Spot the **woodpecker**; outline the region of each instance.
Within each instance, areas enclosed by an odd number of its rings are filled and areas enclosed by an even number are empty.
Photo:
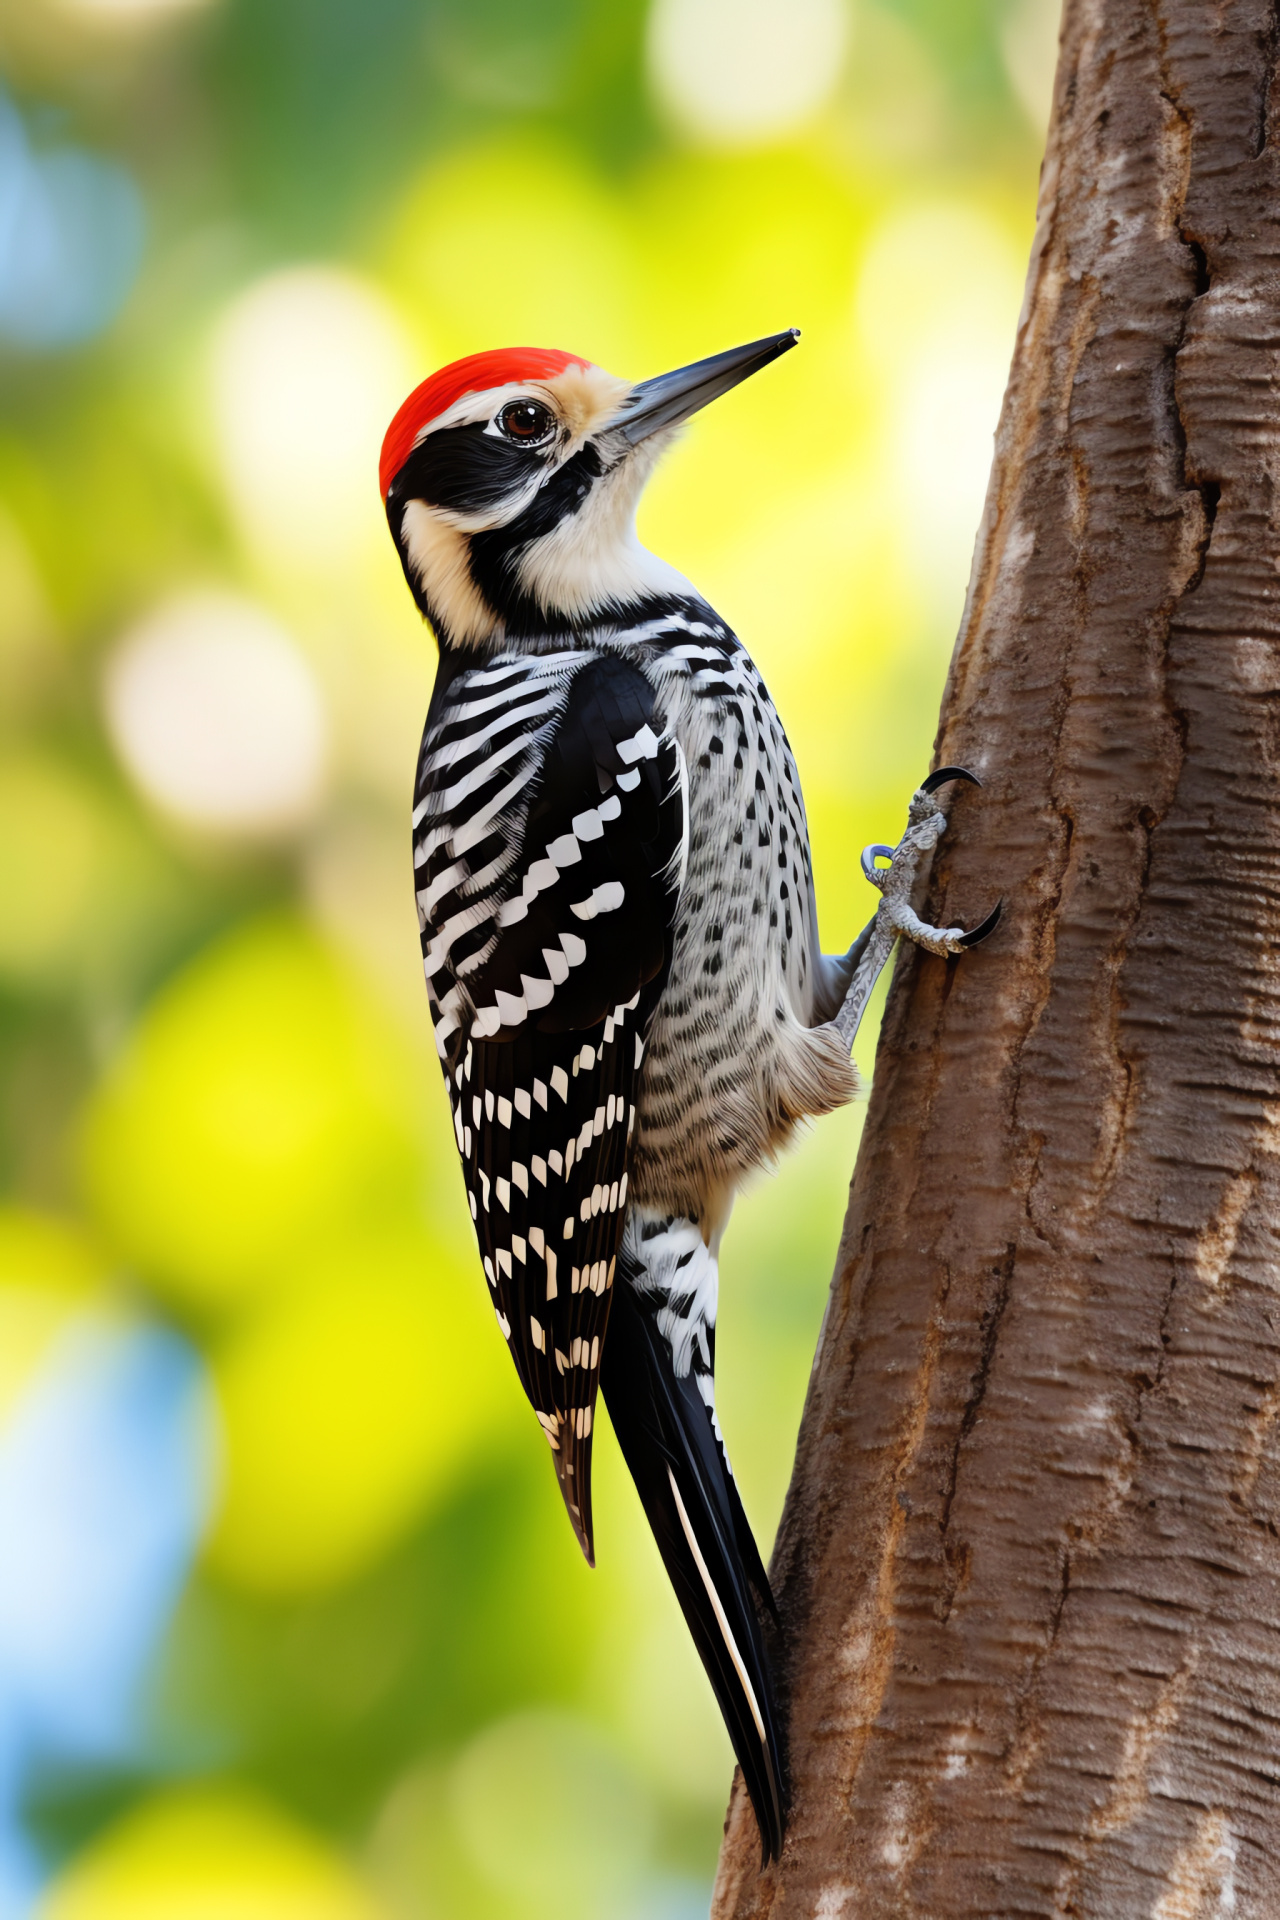
[[[408,586],[439,644],[439,664],[417,766],[412,853],[426,980],[478,1250],[498,1323],[545,1437],[571,1524],[589,1565],[594,1563],[590,1465],[598,1386],[726,1724],[756,1812],[766,1862],[781,1850],[786,1796],[782,1729],[765,1644],[773,1597],[725,1452],[713,1395],[718,1251],[736,1187],[782,1146],[799,1122],[851,1100],[858,1087],[850,1046],[875,978],[899,935],[953,954],[991,930],[927,927],[907,901],[918,862],[946,825],[933,791],[965,770],[942,768],[913,795],[901,843],[866,850],[862,869],[883,895],[876,915],[844,956],[821,954],[804,805],[795,759],[758,669],[734,633],[685,578],[639,544],[634,509],[660,452],[687,418],[795,345],[793,329],[634,385],[569,352],[524,348],[476,353],[433,374],[406,399],[384,437],[379,481]]]

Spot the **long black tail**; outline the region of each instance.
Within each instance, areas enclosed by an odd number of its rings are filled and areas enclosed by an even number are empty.
[[[671,1337],[657,1325],[664,1298],[635,1289],[625,1256],[620,1263],[600,1375],[610,1417],[674,1589],[719,1704],[755,1810],[766,1864],[781,1852],[785,1812],[785,1777],[777,1708],[752,1589],[772,1611],[767,1578],[695,1367],[676,1375]]]

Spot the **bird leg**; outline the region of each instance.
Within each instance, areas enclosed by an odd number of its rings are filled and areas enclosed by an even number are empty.
[[[909,904],[921,857],[933,851],[948,822],[933,796],[940,785],[959,778],[978,785],[977,777],[961,768],[943,768],[928,776],[909,802],[907,827],[896,848],[875,844],[864,849],[861,859],[864,875],[883,895],[876,913],[850,949],[851,976],[844,998],[832,1022],[851,1048],[873,989],[899,936],[936,954],[952,956],[975,945],[993,931],[1001,915],[1001,902],[977,928],[967,932],[961,927],[937,928],[922,921]],[[876,865],[879,859],[888,859],[888,866]]]

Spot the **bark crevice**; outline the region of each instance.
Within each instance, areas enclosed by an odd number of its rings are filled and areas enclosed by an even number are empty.
[[[1252,153],[1254,159],[1260,158],[1270,144],[1272,101],[1277,79],[1277,68],[1280,63],[1280,0],[1270,0],[1265,26],[1262,33],[1263,65],[1262,80],[1258,92],[1255,135]]]

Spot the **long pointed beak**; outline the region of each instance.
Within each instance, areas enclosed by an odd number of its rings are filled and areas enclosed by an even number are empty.
[[[801,333],[794,327],[776,335],[749,343],[637,384],[611,424],[634,446],[661,428],[677,425],[796,345]]]

